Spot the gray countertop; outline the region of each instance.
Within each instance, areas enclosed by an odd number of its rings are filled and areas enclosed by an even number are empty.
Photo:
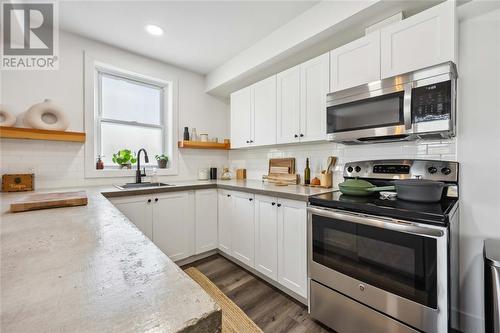
[[[325,193],[331,192],[335,189],[328,189],[316,187],[308,187],[301,185],[294,185],[280,186],[270,183],[266,183],[256,180],[228,180],[206,181],[194,181],[171,183],[176,186],[136,189],[129,189],[123,190],[113,187],[103,188],[102,193],[107,197],[115,197],[136,195],[167,192],[189,190],[208,188],[215,188],[239,191],[278,197],[295,200],[307,201],[310,196]]]
[[[88,206],[52,209],[18,213],[9,213],[9,204],[27,193],[0,194],[2,212],[0,224],[1,262],[1,332],[142,332],[146,331],[177,332],[216,331],[221,323],[220,310],[210,297],[144,235],[103,196],[112,197],[209,188],[219,188],[307,201],[308,196],[333,191],[328,189],[306,187],[298,185],[278,186],[257,181],[194,181],[177,183],[171,187],[144,189],[121,190],[113,186],[87,187]],[[36,192],[60,192],[77,189],[59,189]]]
[[[102,188],[87,188],[88,206],[52,209],[18,213],[8,213],[9,203],[27,194],[1,194],[2,213],[0,222],[1,264],[0,280],[1,286],[1,332],[204,332],[217,331],[221,323],[220,309],[203,289],[192,280],[171,260],[164,254],[113,206],[101,193]]]

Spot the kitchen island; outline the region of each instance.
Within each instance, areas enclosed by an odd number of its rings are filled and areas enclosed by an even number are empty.
[[[0,194],[2,211],[0,224],[1,262],[0,284],[1,288],[1,332],[214,332],[219,332],[221,327],[221,312],[215,302],[171,260],[164,254],[101,194],[103,188],[87,188],[88,206],[51,209],[19,213],[9,213],[9,204],[27,193]]]

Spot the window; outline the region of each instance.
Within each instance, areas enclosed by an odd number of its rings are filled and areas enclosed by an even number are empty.
[[[122,149],[129,149],[135,154],[142,148],[146,149],[149,157],[149,163],[145,165],[143,157],[140,164],[148,169],[157,166],[155,155],[164,154],[169,158],[167,169],[157,169],[157,175],[176,175],[178,171],[178,149],[175,143],[178,136],[178,125],[177,80],[174,76],[170,76],[164,69],[153,64],[136,64],[103,54],[99,56],[115,63],[114,65],[102,62],[90,54],[85,53],[84,77],[85,91],[85,131],[87,135],[85,146],[85,178],[106,177],[133,177],[135,173],[135,165],[132,170],[126,168],[122,169],[112,161],[113,154]],[[96,170],[96,160],[99,155],[103,156],[104,170]],[[147,174],[151,174],[151,170],[146,170]]]
[[[164,92],[163,87],[150,83],[99,71],[98,76],[98,94],[97,139],[97,155],[102,155],[106,167],[116,166],[112,161],[112,155],[122,149],[129,149],[136,153],[140,148],[145,148],[149,156],[153,157],[166,151],[164,114],[163,110]],[[150,158],[150,164],[154,164],[154,158]]]

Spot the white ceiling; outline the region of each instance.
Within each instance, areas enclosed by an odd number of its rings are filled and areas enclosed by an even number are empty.
[[[60,1],[60,28],[96,40],[128,50],[203,74],[209,72],[252,45],[318,2],[319,1]],[[144,29],[145,24],[156,24],[164,29],[165,35],[158,37],[149,35]]]

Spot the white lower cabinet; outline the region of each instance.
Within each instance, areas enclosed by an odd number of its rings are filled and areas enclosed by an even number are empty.
[[[131,222],[135,224],[138,229],[146,236],[150,239],[152,239],[152,200],[150,196],[144,196],[143,195],[139,196],[121,197],[115,198],[110,198],[110,200],[120,212],[126,216]]]
[[[232,217],[232,212],[233,200],[232,195],[230,191],[219,190],[218,193],[218,248],[223,252],[229,255],[232,255],[231,239]]]
[[[180,260],[188,257],[194,254],[194,192],[174,192],[166,194],[155,195],[155,202],[153,206],[153,242],[168,256],[174,261]]]
[[[184,259],[195,254],[195,216],[196,212],[206,211],[207,203],[198,209],[195,204],[195,191],[180,191],[174,192],[115,198],[109,199],[112,203],[168,256],[174,261]],[[208,247],[211,242],[215,249],[217,243],[216,239],[209,240],[216,232],[216,216],[212,216],[213,220],[205,219],[208,223],[212,223],[211,229],[213,229],[212,234],[207,235],[201,243]],[[208,212],[204,212],[203,215],[209,216]]]
[[[307,299],[307,222],[306,203],[298,201],[259,195],[255,195],[255,269],[288,289]]]
[[[303,297],[307,297],[307,222],[306,203],[291,200],[279,199],[278,205],[278,282]]]
[[[276,198],[259,195],[255,195],[255,269],[272,279],[277,281],[278,277],[277,273],[278,271],[278,210]]]
[[[233,216],[231,234],[232,232],[232,252],[234,257],[245,264],[251,267],[254,267],[254,195],[252,194],[240,192],[234,192],[233,197]]]
[[[217,222],[218,216],[217,212],[218,208],[217,201],[217,189],[207,189],[205,190],[197,190],[195,193],[195,253],[198,254],[212,250],[217,248],[218,244],[217,239],[218,239]]]

